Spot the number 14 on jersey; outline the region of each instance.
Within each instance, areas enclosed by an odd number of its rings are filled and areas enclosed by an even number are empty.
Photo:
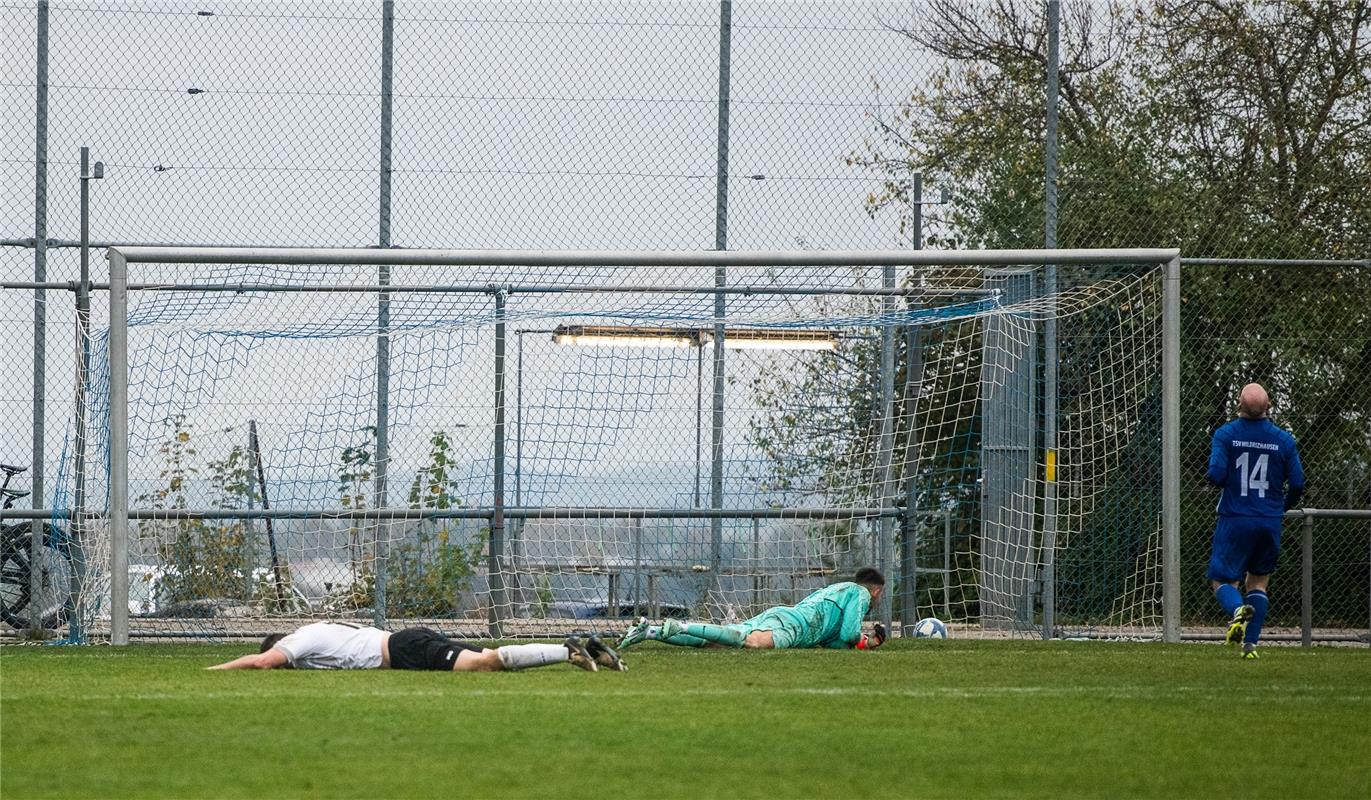
[[[1249,467],[1250,452],[1243,452],[1235,459],[1235,464],[1239,471],[1240,483],[1240,496],[1247,497],[1250,489],[1260,497],[1264,498],[1269,485],[1267,478],[1268,458],[1269,454],[1264,453],[1257,456],[1254,463]]]

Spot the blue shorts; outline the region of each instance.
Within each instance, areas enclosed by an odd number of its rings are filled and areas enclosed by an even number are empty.
[[[1273,517],[1241,517],[1219,516],[1215,530],[1207,575],[1210,580],[1231,583],[1243,580],[1246,574],[1269,575],[1276,571],[1281,541],[1282,519]]]

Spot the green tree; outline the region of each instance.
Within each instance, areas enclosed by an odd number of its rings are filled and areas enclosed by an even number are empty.
[[[203,562],[214,565],[215,581],[222,590],[218,595],[246,600],[252,598],[256,589],[252,575],[256,562],[257,535],[255,521],[238,519],[211,522],[201,527]],[[233,445],[223,459],[209,462],[209,481],[214,507],[221,509],[241,509],[260,505],[260,497],[252,467],[251,454],[245,445]],[[223,433],[231,433],[233,429],[225,429]]]
[[[1187,256],[1362,258],[1371,239],[1371,205],[1363,200],[1371,172],[1371,52],[1364,39],[1371,10],[1366,1],[1249,3],[1241,0],[1157,0],[1139,5],[1063,3],[1059,84],[1059,245],[1068,247],[1179,246]],[[919,171],[956,189],[933,242],[968,247],[1037,247],[1043,242],[1046,24],[1041,2],[930,0],[920,24],[901,32],[917,46],[945,59],[945,65],[889,114],[872,114],[873,134],[847,161],[883,179],[882,189],[867,198],[870,212],[907,204],[910,173]]]
[[[1058,245],[1065,247],[1178,246],[1186,256],[1366,258],[1371,229],[1371,50],[1365,39],[1371,12],[1366,1],[1249,3],[1236,0],[1156,0],[1142,4],[1062,4]],[[1223,267],[1186,269],[1184,286],[1183,415],[1187,502],[1186,553],[1203,553],[1213,505],[1200,483],[1210,430],[1231,416],[1232,399],[1241,384],[1258,379],[1272,389],[1282,421],[1300,437],[1311,479],[1310,505],[1343,505],[1348,471],[1371,486],[1371,269],[1317,270]],[[929,0],[917,25],[901,31],[913,44],[944,59],[943,66],[893,110],[872,113],[871,135],[846,161],[881,182],[865,203],[870,214],[897,209],[907,225],[912,173],[953,188],[952,201],[928,220],[934,247],[1033,248],[1044,242],[1046,18],[1039,2]],[[763,412],[753,426],[753,439],[768,455],[774,485],[801,492],[825,492],[842,471],[846,495],[868,495],[875,474],[867,460],[875,436],[873,350],[859,340],[795,369],[767,376],[753,388]],[[978,333],[936,324],[923,333],[924,372],[914,377],[919,393],[950,398],[926,418],[902,396],[899,417],[925,433],[916,446],[897,430],[897,448],[920,472],[918,506],[976,508],[980,422],[976,406],[980,345]],[[1154,437],[1139,435],[1117,456],[1124,475],[1097,504],[1100,527],[1079,538],[1115,553],[1144,545],[1136,532],[1160,495],[1145,466],[1156,462]],[[1073,398],[1085,398],[1103,343],[1087,338],[1064,340],[1059,354],[1061,413],[1071,415]],[[1141,407],[1145,425],[1157,426],[1161,387],[1154,380]],[[922,285],[978,285],[979,276],[932,272]],[[1064,283],[1094,281],[1102,270],[1063,271]],[[973,517],[958,527],[958,537],[974,534]],[[1188,563],[1191,583],[1203,566]]]
[[[470,537],[471,541],[462,541],[460,529],[454,528],[452,519],[420,520],[414,532],[414,537],[391,549],[387,577],[387,601],[401,614],[411,616],[452,616],[460,610],[464,592],[468,590],[486,540],[485,534]],[[459,485],[452,473],[451,440],[446,432],[436,430],[430,438],[430,448],[426,463],[415,475],[408,492],[408,506],[413,509],[443,510],[460,508]]]
[[[251,576],[253,534],[251,526],[241,521],[214,521],[182,519],[142,521],[139,528],[140,536],[152,539],[164,572],[152,588],[160,602],[179,603],[210,598],[231,598],[247,602],[253,591]],[[157,450],[164,460],[158,476],[163,485],[136,498],[139,504],[148,508],[173,511],[194,508],[193,498],[204,496],[193,489],[202,473],[199,450],[194,443],[193,426],[183,414],[165,419],[166,437]],[[241,508],[256,497],[246,450],[236,445],[223,460],[210,462],[208,481],[214,507],[226,509]]]
[[[362,428],[362,442],[344,448],[339,457],[338,486],[340,505],[347,510],[364,510],[369,507],[374,477],[374,450],[377,429],[374,425]],[[362,520],[350,520],[347,533],[350,582],[344,593],[344,602],[351,608],[369,607],[374,601],[374,537],[368,537],[368,531],[380,531],[380,522],[373,526],[364,524]]]

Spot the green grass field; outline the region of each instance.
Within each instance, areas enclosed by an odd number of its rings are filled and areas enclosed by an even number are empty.
[[[630,672],[588,674],[569,667],[481,675],[402,672],[202,671],[201,667],[247,651],[248,646],[6,647],[0,652],[0,791],[4,797],[598,797],[1217,797],[1371,797],[1371,652],[1364,648],[1267,648],[1260,662],[1243,662],[1222,646],[1063,642],[953,642],[897,641],[877,652],[817,651],[743,652],[681,650],[650,643],[629,651]]]

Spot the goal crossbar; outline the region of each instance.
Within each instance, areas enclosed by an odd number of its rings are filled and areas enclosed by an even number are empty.
[[[259,264],[483,266],[601,266],[645,267],[658,266],[777,266],[1020,265],[1134,263],[1165,263],[1180,256],[1177,248],[1156,248],[961,250],[784,251],[470,250],[351,248],[260,248],[132,246],[108,248],[109,257],[131,263]]]

